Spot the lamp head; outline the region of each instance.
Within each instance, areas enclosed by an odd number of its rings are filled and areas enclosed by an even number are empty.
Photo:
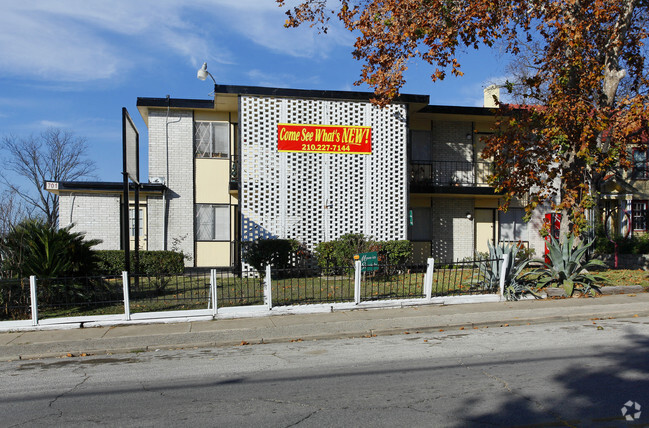
[[[202,66],[198,71],[197,74],[197,78],[204,81],[207,77],[208,76],[207,65],[205,61]]]

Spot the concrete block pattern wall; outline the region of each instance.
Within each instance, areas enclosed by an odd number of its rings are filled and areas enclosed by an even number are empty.
[[[406,239],[406,136],[405,105],[393,105],[381,110],[366,102],[338,101],[242,96],[241,101],[241,123],[242,185],[241,196],[242,240],[276,237],[299,239],[311,249],[320,242],[334,239],[345,233],[363,233],[379,240]],[[277,149],[277,123],[365,126],[372,126],[372,155],[344,154],[279,153]]]
[[[59,204],[59,223],[61,228],[74,224],[72,231],[84,233],[86,239],[98,239],[103,242],[93,248],[99,250],[111,250],[120,248],[120,195],[81,194],[77,193],[67,194],[60,195]]]
[[[194,167],[193,126],[193,112],[188,110],[171,110],[167,119],[167,110],[151,110],[149,114],[149,177],[165,177],[167,188],[167,249],[171,249],[172,242],[177,239],[178,249],[194,258]],[[162,221],[149,224],[149,234],[155,241],[150,241],[151,249],[162,249],[162,242],[156,241],[162,239]],[[156,217],[156,213],[162,213],[162,199],[150,201],[149,206],[150,218]],[[186,259],[186,265],[193,265],[192,261]],[[168,139],[168,150],[166,143]]]

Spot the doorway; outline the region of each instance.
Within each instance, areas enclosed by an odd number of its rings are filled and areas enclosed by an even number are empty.
[[[474,210],[475,224],[475,248],[476,252],[487,252],[489,251],[487,243],[490,242],[493,246],[495,238],[495,214],[496,210],[491,208],[477,208]]]

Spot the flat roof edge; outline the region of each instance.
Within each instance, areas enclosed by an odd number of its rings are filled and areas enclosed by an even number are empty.
[[[249,86],[227,85],[215,85],[214,92],[217,94],[225,94],[248,95],[305,98],[350,100],[367,101],[374,97],[374,93],[370,92],[352,91],[322,90],[280,88]],[[421,103],[428,104],[429,100],[429,95],[406,94],[402,94],[395,99],[395,102],[406,103]]]

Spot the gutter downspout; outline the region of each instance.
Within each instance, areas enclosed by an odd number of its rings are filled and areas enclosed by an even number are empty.
[[[181,117],[174,121],[169,122],[170,106],[170,95],[166,95],[167,103],[167,110],[165,124],[165,187],[163,190],[163,204],[162,233],[163,251],[167,251],[167,191],[169,184],[169,136],[168,125],[174,123],[181,122]]]

